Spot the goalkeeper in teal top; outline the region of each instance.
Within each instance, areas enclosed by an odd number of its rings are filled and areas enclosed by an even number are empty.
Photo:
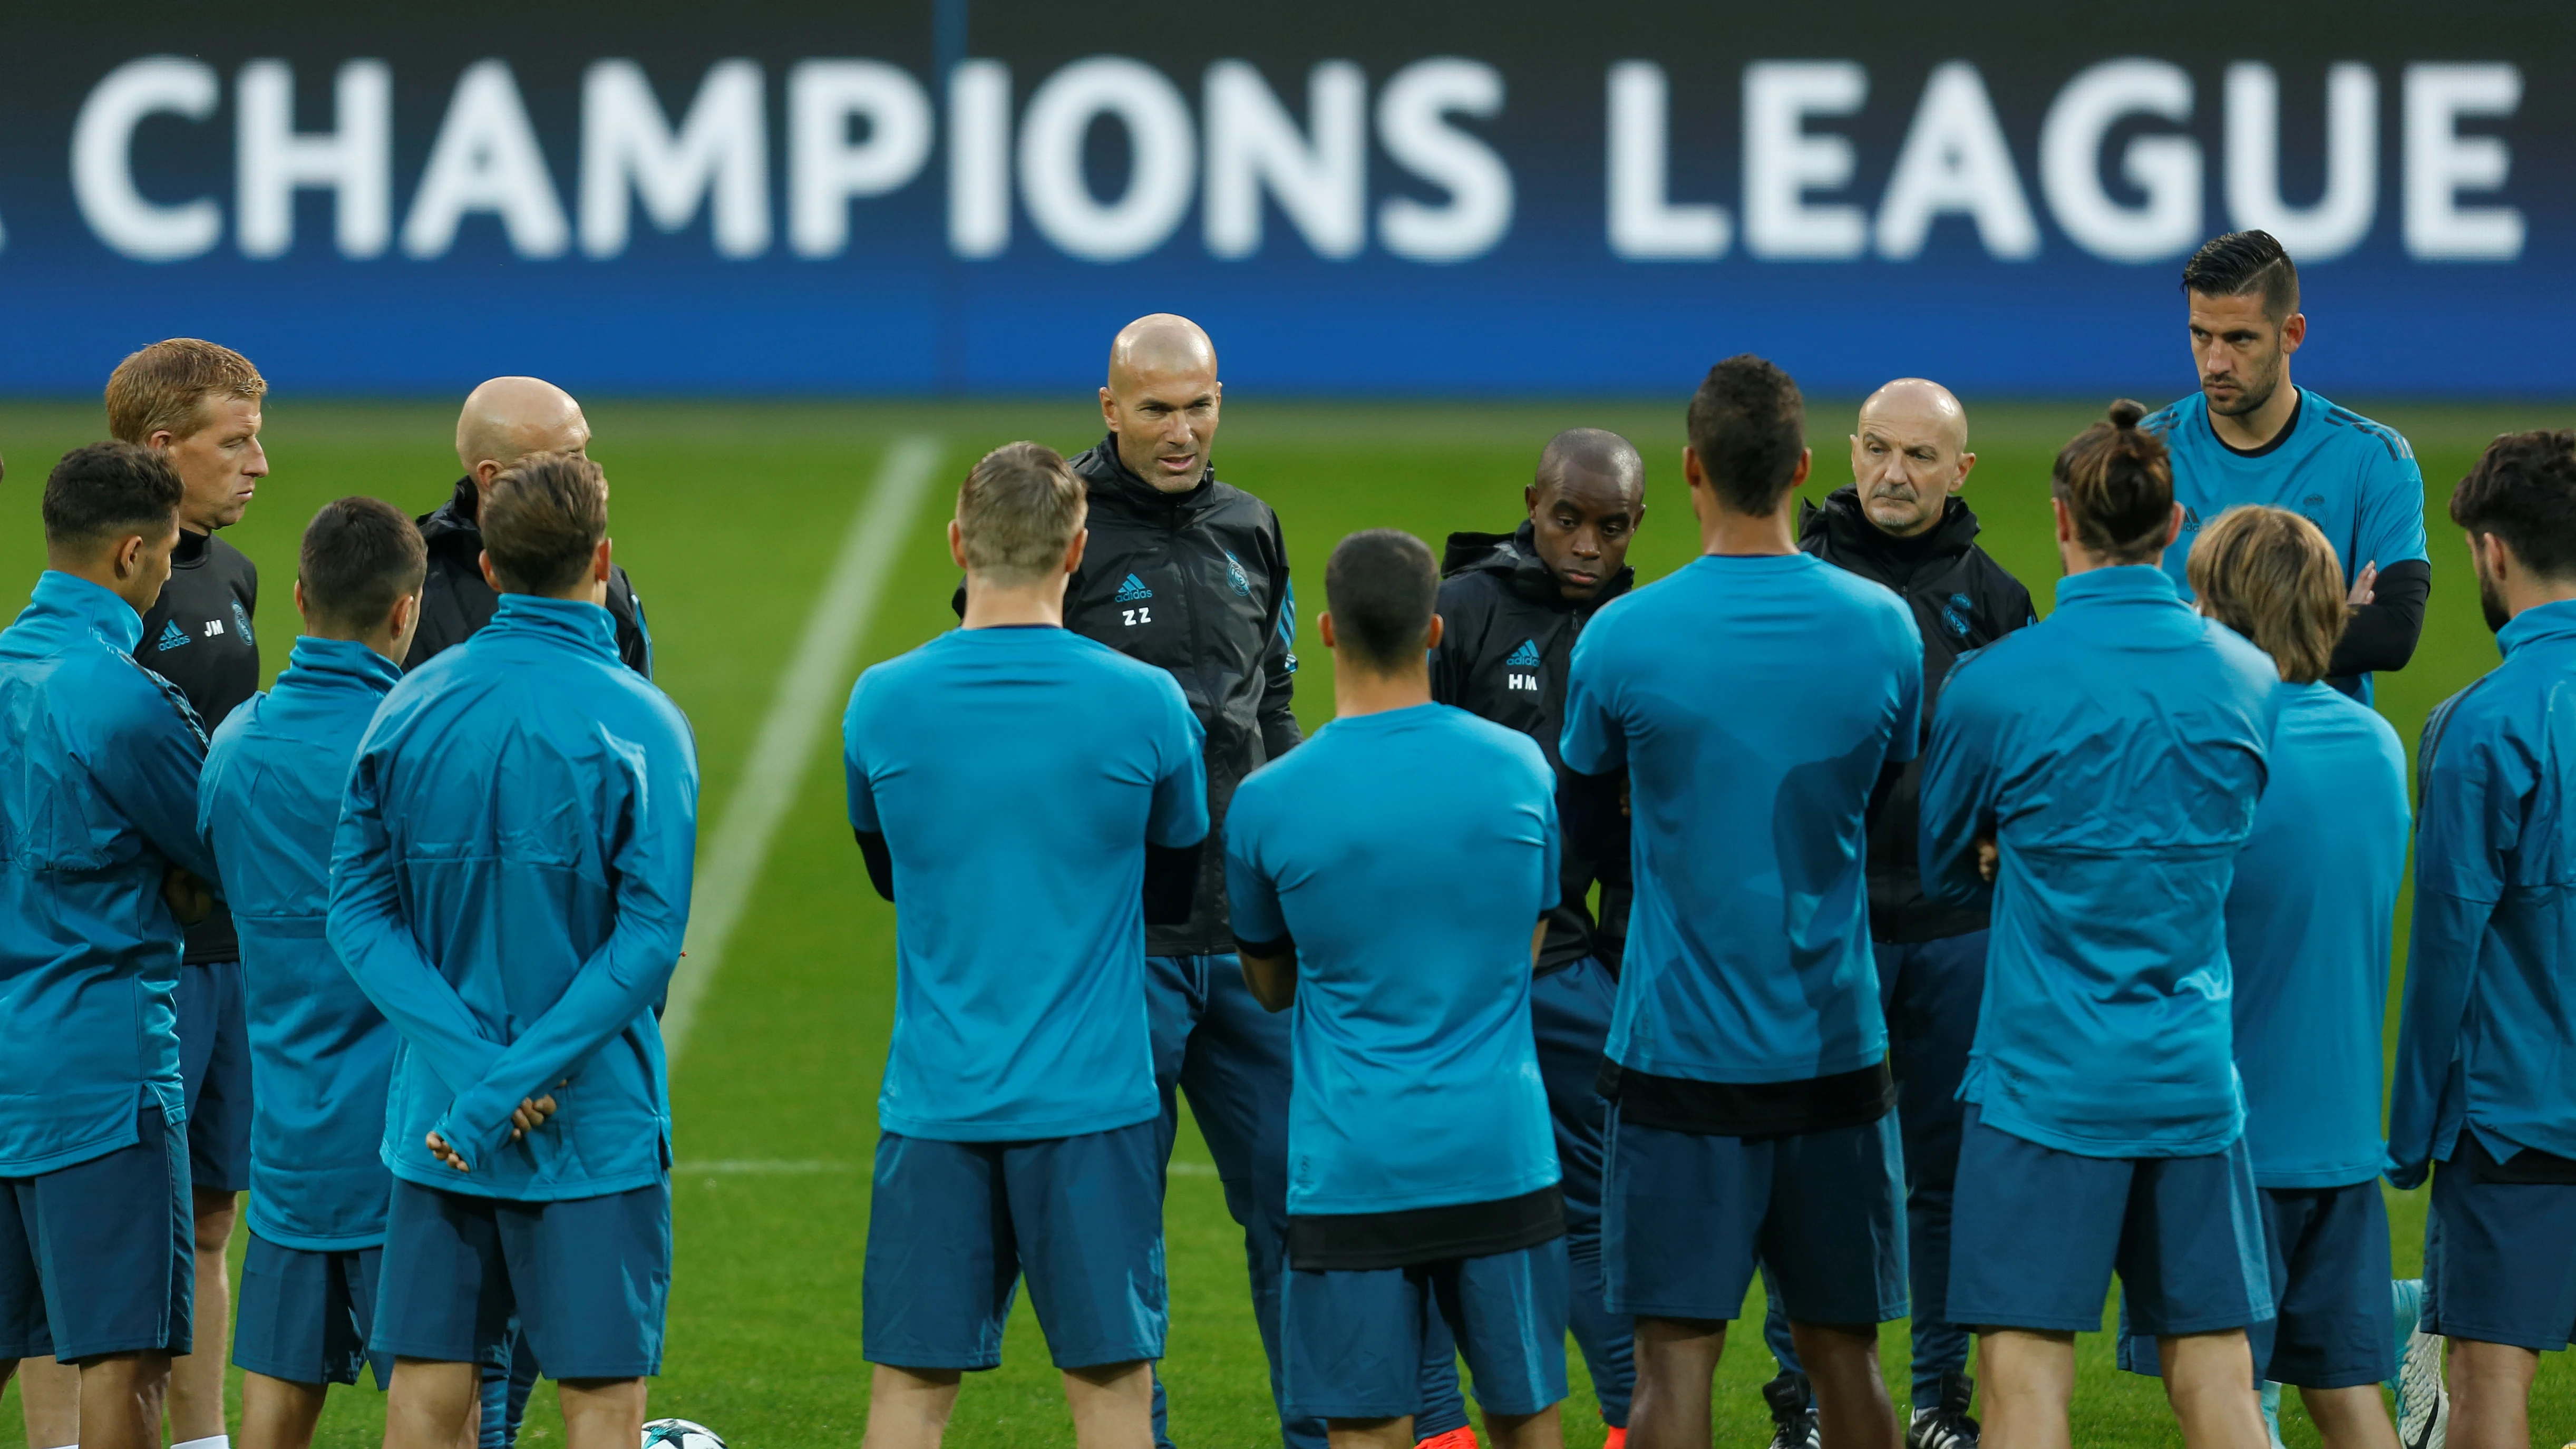
[[[2318,526],[2338,554],[2351,609],[2328,667],[2327,683],[2368,703],[2371,671],[2402,669],[2416,646],[2430,589],[2422,477],[2410,445],[2398,432],[2292,383],[2289,365],[2306,332],[2295,265],[2273,237],[2257,230],[2219,236],[2200,248],[2183,270],[2191,339],[2201,390],[2147,417],[2141,427],[2163,438],[2170,451],[2175,497],[2184,510],[2182,531],[2162,555],[2163,568],[2189,599],[2186,559],[2199,532],[2230,507],[2257,503],[2296,512]]]

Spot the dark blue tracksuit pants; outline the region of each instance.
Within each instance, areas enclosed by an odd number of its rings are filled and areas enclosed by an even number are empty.
[[[1281,1391],[1280,1306],[1286,1260],[1287,1121],[1291,1084],[1290,1013],[1269,1013],[1252,997],[1235,954],[1148,958],[1149,1017],[1162,1105],[1162,1147],[1167,1163],[1177,1134],[1177,1093],[1186,1090],[1194,1118],[1216,1164],[1231,1217],[1243,1227],[1252,1300],[1271,1375],[1275,1403]],[[1446,1345],[1434,1344],[1426,1361],[1425,1410],[1416,1417],[1418,1438],[1467,1425]],[[1321,1420],[1282,1417],[1283,1440],[1293,1449],[1325,1449],[1328,1434]],[[1163,1386],[1157,1375],[1154,1402],[1156,1444],[1169,1449]],[[1431,1379],[1431,1356],[1446,1383]]]
[[[1968,1330],[1943,1318],[1949,1267],[1953,1193],[1965,1110],[1956,1095],[1965,1073],[1982,999],[1989,932],[1982,931],[1912,944],[1876,943],[1874,949],[1899,1096],[1899,1125],[1907,1178],[1907,1212],[1912,1308],[1912,1404],[1921,1409],[1936,1403],[1942,1373],[1966,1371],[1970,1342]],[[1799,1368],[1785,1316],[1766,1276],[1766,1339],[1783,1370]]]
[[[1588,958],[1535,978],[1531,999],[1539,1068],[1546,1088],[1561,1170],[1568,1229],[1570,1327],[1589,1369],[1604,1422],[1618,1428],[1627,1424],[1634,1383],[1632,1318],[1607,1310],[1601,1262],[1601,1190],[1607,1103],[1596,1090],[1617,992],[1616,981],[1600,960]],[[1426,1364],[1425,1399],[1458,1400],[1453,1355]],[[1443,1328],[1433,1335],[1446,1345]]]

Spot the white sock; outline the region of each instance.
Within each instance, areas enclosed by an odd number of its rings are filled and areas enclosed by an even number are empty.
[[[76,1443],[68,1445],[59,1446],[59,1449],[79,1449],[79,1445]]]
[[[168,1449],[230,1449],[229,1434],[219,1434],[177,1443],[170,1445]]]

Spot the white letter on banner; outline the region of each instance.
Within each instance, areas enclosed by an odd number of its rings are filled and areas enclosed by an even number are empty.
[[[74,195],[88,225],[103,242],[125,256],[142,261],[176,261],[196,256],[215,246],[223,226],[219,206],[209,197],[164,207],[143,197],[135,186],[130,163],[131,138],[140,120],[155,114],[174,114],[198,122],[209,117],[219,101],[219,79],[212,67],[192,59],[160,55],[130,61],[105,76],[86,97],[73,127],[71,163]]]
[[[2257,62],[2239,62],[2226,70],[2226,193],[2232,226],[2270,232],[2301,265],[2325,261],[2348,253],[2367,236],[2376,214],[2378,99],[2375,75],[2367,64],[2349,62],[2333,65],[2327,75],[2324,193],[2313,207],[2292,207],[2282,199],[2279,181],[2279,84],[2272,66]]]
[[[2029,260],[2040,252],[2040,233],[1981,76],[1972,63],[1951,60],[1932,70],[1892,173],[1876,222],[1876,250],[1887,260],[1908,261],[1920,255],[1934,219],[1953,212],[1971,217],[1988,254],[2003,260]]]
[[[2492,190],[2502,186],[2510,173],[2511,155],[2506,141],[2496,136],[2459,136],[2458,118],[2511,116],[2518,108],[2524,86],[2519,68],[2509,63],[2409,65],[2405,73],[2404,118],[2404,236],[2408,253],[2422,259],[2509,261],[2521,256],[2526,229],[2521,211],[2511,206],[2460,207],[2457,194],[2463,190]]]
[[[1254,256],[1262,244],[1264,190],[1272,196],[1318,256],[1341,260],[1357,255],[1366,242],[1366,149],[1365,76],[1356,63],[1326,60],[1313,67],[1308,84],[1311,143],[1255,67],[1240,60],[1220,60],[1211,66],[1205,78],[1206,177],[1203,219],[1207,246],[1215,256],[1232,259]]]
[[[274,259],[293,247],[295,190],[326,187],[336,194],[336,247],[345,258],[362,259],[381,255],[391,238],[392,78],[388,63],[374,59],[349,60],[339,68],[335,82],[336,131],[316,134],[294,131],[294,82],[290,64],[278,58],[246,62],[238,74],[236,92],[236,227],[240,247],[245,256]]]
[[[1807,191],[1848,186],[1857,164],[1851,141],[1842,135],[1808,135],[1803,126],[1808,117],[1848,115],[1860,109],[1869,90],[1867,71],[1856,62],[1757,62],[1747,66],[1743,81],[1743,147],[1745,240],[1757,256],[1780,259],[1844,260],[1858,256],[1866,246],[1868,227],[1861,209],[1847,205],[1811,205],[1804,199]]]
[[[1451,112],[1485,119],[1500,113],[1506,96],[1502,75],[1488,64],[1456,58],[1430,58],[1410,64],[1390,79],[1375,106],[1378,140],[1394,160],[1417,177],[1450,193],[1446,206],[1432,206],[1406,196],[1389,197],[1379,208],[1378,228],[1381,244],[1397,256],[1421,262],[1448,263],[1470,260],[1495,246],[1510,228],[1514,203],[1513,180],[1503,160],[1481,139],[1448,123]]]
[[[1189,109],[1176,87],[1159,71],[1141,61],[1119,56],[1096,56],[1068,64],[1047,79],[1032,96],[1021,125],[1018,161],[1023,201],[1040,232],[1066,254],[1104,264],[1148,254],[1168,240],[1187,210],[1195,187],[1196,145]],[[1106,117],[1118,120],[1127,132],[1132,160],[1125,194],[1105,206],[1093,195],[1084,166],[1085,143],[1093,121]]]
[[[758,64],[745,58],[720,61],[710,66],[676,135],[671,130],[642,67],[630,59],[597,60],[585,75],[580,198],[582,248],[592,258],[611,258],[625,251],[629,234],[629,188],[659,231],[682,231],[711,197],[714,248],[720,256],[742,260],[766,252],[771,240],[763,75]]]
[[[569,242],[569,225],[507,62],[496,58],[474,62],[460,76],[404,225],[401,242],[405,255],[425,259],[441,256],[451,248],[461,219],[469,213],[488,212],[500,218],[513,250],[525,258],[560,256]]]
[[[2122,176],[2146,195],[2142,206],[2123,206],[2104,191],[2100,168],[2104,137],[2127,116],[2145,115],[2179,123],[2191,117],[2195,91],[2189,73],[2167,62],[2133,58],[2101,62],[2078,74],[2055,98],[2042,124],[2040,151],[2042,187],[2059,224],[2084,248],[2105,260],[2138,264],[2177,256],[2197,246],[2202,238],[2202,157],[2197,144],[2186,135],[2144,135],[2130,140],[2122,156]]]
[[[930,100],[922,87],[905,69],[875,60],[808,59],[795,65],[788,77],[789,175],[789,229],[792,249],[805,258],[829,258],[847,249],[850,200],[884,194],[908,185],[924,168],[932,143],[933,124]],[[853,143],[849,134],[852,118],[866,119],[866,139]]]
[[[1608,241],[1614,254],[1629,260],[1713,259],[1724,255],[1730,240],[1729,218],[1723,208],[1713,203],[1674,204],[1668,199],[1669,91],[1664,67],[1648,60],[1613,63],[1608,72]]]
[[[982,259],[1000,255],[1008,246],[1011,222],[1010,179],[1010,79],[1007,64],[996,60],[975,59],[958,62],[948,77],[949,235],[951,250],[961,258]]]

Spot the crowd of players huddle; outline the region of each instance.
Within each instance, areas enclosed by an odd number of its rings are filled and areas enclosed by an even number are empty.
[[[2576,434],[2501,437],[2451,498],[2505,662],[2427,726],[2416,810],[2368,679],[2411,655],[2430,584],[2419,475],[2403,438],[2287,381],[2304,328],[2291,262],[2260,232],[2204,247],[2184,275],[2202,392],[2154,416],[2122,403],[2057,458],[2052,503],[2066,574],[2049,620],[1974,541],[1965,412],[1933,383],[1893,382],[1863,405],[1849,486],[1808,507],[1804,403],[1768,362],[1729,358],[1693,397],[1683,471],[1705,556],[1632,593],[1645,467],[1624,439],[1582,428],[1551,441],[1512,534],[1353,534],[1325,566],[1336,721],[1305,741],[1292,714],[1297,612],[1277,517],[1213,475],[1217,359],[1194,324],[1150,316],[1113,343],[1102,444],[1072,460],[1023,442],[976,464],[950,526],[962,627],[861,676],[844,720],[850,816],[868,879],[897,906],[897,1016],[883,1086],[865,1279],[871,1449],[936,1445],[965,1371],[993,1367],[1023,1277],[1088,1449],[1164,1444],[1162,1186],[1184,1090],[1240,1223],[1284,1438],[1298,1449],[1470,1445],[1459,1358],[1499,1449],[1554,1447],[1573,1332],[1617,1449],[1708,1445],[1711,1371],[1756,1272],[1768,1280],[1778,1444],[2064,1445],[2073,1351],[2119,1277],[2124,1363],[2163,1376],[2187,1443],[2261,1449],[2267,1380],[2296,1384],[2333,1449],[2522,1444],[2536,1358],[2576,1335],[2576,823],[2557,683],[2576,662]],[[607,536],[607,490],[577,406],[534,379],[495,379],[465,405],[456,496],[417,524],[372,498],[329,504],[304,534],[290,667],[259,695],[249,562],[214,537],[251,499],[263,383],[237,353],[181,339],[129,357],[107,389],[113,442],[67,454],[44,490],[49,569],[0,644],[0,1024],[42,1048],[0,1062],[0,1358],[76,1366],[27,1379],[31,1444],[121,1445],[221,1445],[222,1267],[239,1190],[252,1233],[231,1340],[249,1449],[308,1444],[329,1383],[389,1382],[388,1445],[507,1443],[537,1371],[556,1379],[574,1449],[634,1444],[659,1358],[670,1265],[670,1130],[657,1013],[683,938],[695,841],[696,759]],[[2385,1140],[2379,1026],[2410,822],[2416,832],[2416,935]],[[2416,1184],[2437,1160],[2423,1285],[2396,1285],[2377,1179]],[[1912,1414],[1900,1425],[1877,1362],[1877,1324],[1914,1316]],[[2436,1349],[2391,1418],[2379,1394],[2410,1337]]]

